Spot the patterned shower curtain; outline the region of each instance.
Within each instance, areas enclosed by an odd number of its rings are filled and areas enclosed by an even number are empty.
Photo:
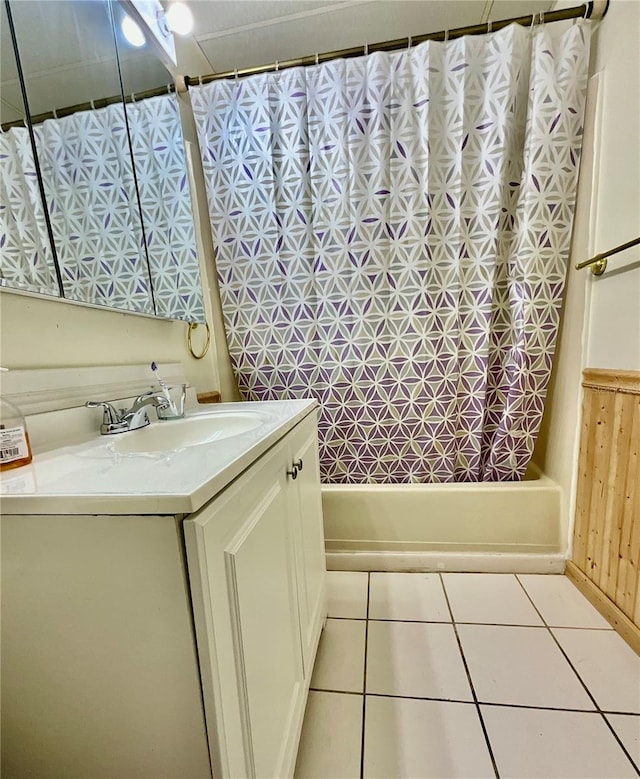
[[[571,231],[580,152],[589,49],[589,24],[580,20],[560,35],[547,24],[531,30],[514,24],[496,33],[444,43],[429,42],[408,50],[210,84],[191,91],[204,167],[229,349],[241,392],[246,399],[264,400],[315,396],[320,404],[321,469],[325,483],[478,481],[521,479],[530,459],[541,420],[557,332]]]

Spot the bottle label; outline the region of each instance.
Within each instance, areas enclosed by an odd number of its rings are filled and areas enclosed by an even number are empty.
[[[0,463],[7,463],[29,457],[29,452],[24,427],[17,427],[0,429]]]

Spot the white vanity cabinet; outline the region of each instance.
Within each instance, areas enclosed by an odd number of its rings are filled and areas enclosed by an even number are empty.
[[[315,426],[308,418],[240,477],[220,497],[184,522],[184,528],[207,723],[215,776],[285,777],[292,775],[315,651],[326,613],[324,587],[324,548]]]
[[[109,512],[108,496],[102,513],[6,514],[2,521],[2,777],[168,779],[292,776],[316,648],[326,615],[324,550],[315,411],[303,417],[195,513],[140,515]]]

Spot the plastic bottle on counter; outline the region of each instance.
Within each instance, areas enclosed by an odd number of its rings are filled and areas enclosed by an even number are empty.
[[[12,469],[27,465],[32,462],[32,452],[25,419],[19,409],[7,400],[0,396],[0,471]],[[0,367],[0,371],[9,370]]]

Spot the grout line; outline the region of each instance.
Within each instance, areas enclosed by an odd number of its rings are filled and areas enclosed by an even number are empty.
[[[640,712],[634,712],[622,711],[614,710],[602,709],[602,713],[606,715],[620,715],[627,716],[640,717]]]
[[[366,683],[367,665],[368,643],[369,613],[370,589],[371,578],[370,573],[367,573],[367,591],[366,612],[365,635],[364,660],[363,677],[363,691],[362,714],[361,754],[360,769],[360,779],[364,778],[364,757],[365,735],[366,701]]]
[[[464,653],[461,641],[458,632],[454,616],[444,582],[442,574],[438,574],[440,582],[451,618],[451,621],[458,645],[461,657],[465,670],[478,717],[480,722],[491,761],[496,779],[500,779],[500,776],[487,731],[471,676]]]
[[[546,711],[556,711],[585,714],[600,715],[599,711],[595,709],[585,709],[551,706],[540,706],[529,704],[508,703],[492,701],[480,701],[480,705],[509,708],[526,709]]]
[[[539,706],[519,703],[478,700],[476,705],[483,706],[548,711],[559,711],[563,712],[596,715],[602,714],[628,716],[640,718],[640,713],[620,711],[600,711],[596,709],[584,709],[550,706]],[[395,693],[393,694],[385,693],[367,692],[368,697],[415,700],[451,703],[475,706],[477,701],[451,698],[416,696]],[[311,691],[332,694],[360,696],[361,692],[312,687]]]
[[[597,712],[601,715],[602,719],[613,735],[618,744],[628,759],[638,775],[640,776],[640,770],[632,758],[611,724],[604,714],[598,703],[572,662],[535,603],[517,574],[516,573],[515,577],[534,608],[542,620],[551,637],[571,668],[590,699],[593,703]]]
[[[546,625],[518,623],[506,623],[502,622],[494,623],[461,621],[456,621],[456,625],[463,625],[501,627],[522,627],[543,629],[552,628],[571,630],[588,630],[598,632],[608,632],[615,630],[611,627],[601,628],[559,625]],[[403,619],[368,617],[369,621],[384,622],[404,622],[421,624],[452,624],[451,620],[433,620]],[[334,616],[328,615],[326,619],[353,621],[366,621],[367,617],[356,617]]]
[[[320,692],[332,694],[359,696],[363,695],[363,693],[354,691],[342,690],[323,688],[309,687],[310,691],[316,692]]]

